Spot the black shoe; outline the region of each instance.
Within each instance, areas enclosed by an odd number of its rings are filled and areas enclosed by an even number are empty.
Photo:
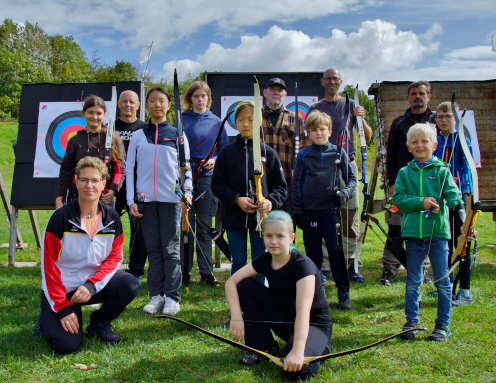
[[[120,336],[116,334],[112,331],[113,327],[110,322],[96,322],[87,326],[87,330],[88,334],[98,337],[101,342],[106,343],[112,345],[118,344],[121,340]]]
[[[359,270],[355,273],[354,266],[355,265],[351,265],[348,269],[349,279],[350,280],[354,282],[362,283],[364,282],[364,278],[361,274]]]
[[[207,283],[209,285],[213,287],[221,286],[220,285],[220,284],[212,274],[208,274],[206,275],[202,275],[201,277],[201,281],[203,281]]]
[[[34,335],[40,338],[45,338],[45,334],[40,322],[40,321],[39,317],[35,325],[34,330]]]
[[[428,336],[427,340],[432,340],[442,342],[446,341],[451,335],[450,326],[439,323],[436,323],[435,327],[432,333]]]
[[[257,364],[258,364],[264,360],[266,360],[266,358],[259,356],[255,354],[246,354],[238,359],[238,362],[245,365],[250,366]],[[269,350],[265,350],[263,351],[271,355],[276,356],[279,354],[279,348],[278,344],[276,344]]]
[[[342,310],[348,310],[352,309],[352,307],[349,295],[350,294],[345,291],[338,291],[338,307]]]
[[[405,331],[419,327],[417,322],[407,321],[404,326],[403,325],[402,331]],[[400,338],[406,340],[414,340],[415,338],[415,333],[416,335],[417,331],[410,331],[410,332],[400,335]]]
[[[384,269],[382,274],[378,281],[380,283],[386,286],[392,285],[391,284],[393,280],[397,274],[397,272],[396,272],[391,269]]]

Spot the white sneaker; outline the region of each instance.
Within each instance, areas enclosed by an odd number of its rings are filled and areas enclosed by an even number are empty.
[[[177,314],[180,310],[180,307],[179,302],[177,302],[171,298],[166,296],[165,301],[165,302],[162,313],[166,315],[173,315]]]
[[[145,306],[144,305],[143,311],[150,314],[153,314],[161,309],[164,305],[165,299],[163,295],[157,295],[152,297],[149,303]]]

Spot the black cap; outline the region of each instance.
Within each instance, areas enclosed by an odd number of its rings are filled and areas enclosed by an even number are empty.
[[[285,89],[287,89],[285,84],[284,80],[283,80],[279,78],[271,78],[266,85],[265,89],[273,85],[277,85],[281,86]]]

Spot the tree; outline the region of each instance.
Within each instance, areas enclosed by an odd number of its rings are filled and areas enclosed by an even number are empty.
[[[375,134],[377,127],[377,123],[375,117],[375,106],[373,100],[371,100],[365,92],[359,89],[359,97],[360,105],[364,107],[366,115],[365,119],[371,128]],[[344,90],[339,94],[344,97],[346,92],[351,99],[355,98],[354,97],[355,87],[352,85],[346,85]],[[373,135],[372,139],[368,143],[369,147],[375,140],[375,136]]]
[[[90,81],[98,82],[99,81],[138,81],[138,70],[137,66],[127,61],[122,60],[120,61],[116,61],[115,65],[101,64],[98,55],[97,57],[98,52],[94,52],[94,56],[92,60],[93,73],[91,73],[90,77]]]
[[[75,41],[72,36],[65,37],[59,34],[50,37],[51,53],[49,63],[50,61],[51,72],[55,82],[82,82],[86,81],[90,75],[91,66],[86,57],[85,53]]]

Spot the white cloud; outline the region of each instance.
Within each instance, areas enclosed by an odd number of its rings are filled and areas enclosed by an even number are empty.
[[[482,59],[496,59],[496,53],[492,51],[492,46],[475,46],[473,47],[458,49],[456,49],[447,54],[443,55],[448,59],[467,59],[471,60]]]
[[[100,45],[105,47],[106,46],[111,46],[117,43],[117,41],[109,38],[103,37],[99,37],[95,39],[95,43],[96,42]]]
[[[367,88],[371,82],[386,78],[389,74],[406,68],[410,69],[427,55],[438,51],[439,43],[423,44],[417,34],[398,30],[394,24],[380,20],[362,22],[361,27],[355,32],[349,34],[334,28],[330,37],[311,37],[300,31],[285,30],[277,26],[271,27],[265,36],[242,36],[240,44],[234,48],[226,48],[213,42],[204,53],[197,56],[197,60],[173,60],[164,64],[165,78],[169,78],[176,66],[181,73],[190,72],[195,75],[204,70],[213,71],[258,72],[322,71],[329,67],[335,67],[341,70],[344,82],[348,84],[360,83],[362,88]]]
[[[422,39],[428,43],[429,43],[433,40],[434,36],[439,35],[443,33],[443,28],[441,24],[436,22],[424,33],[420,35],[419,35]]]

